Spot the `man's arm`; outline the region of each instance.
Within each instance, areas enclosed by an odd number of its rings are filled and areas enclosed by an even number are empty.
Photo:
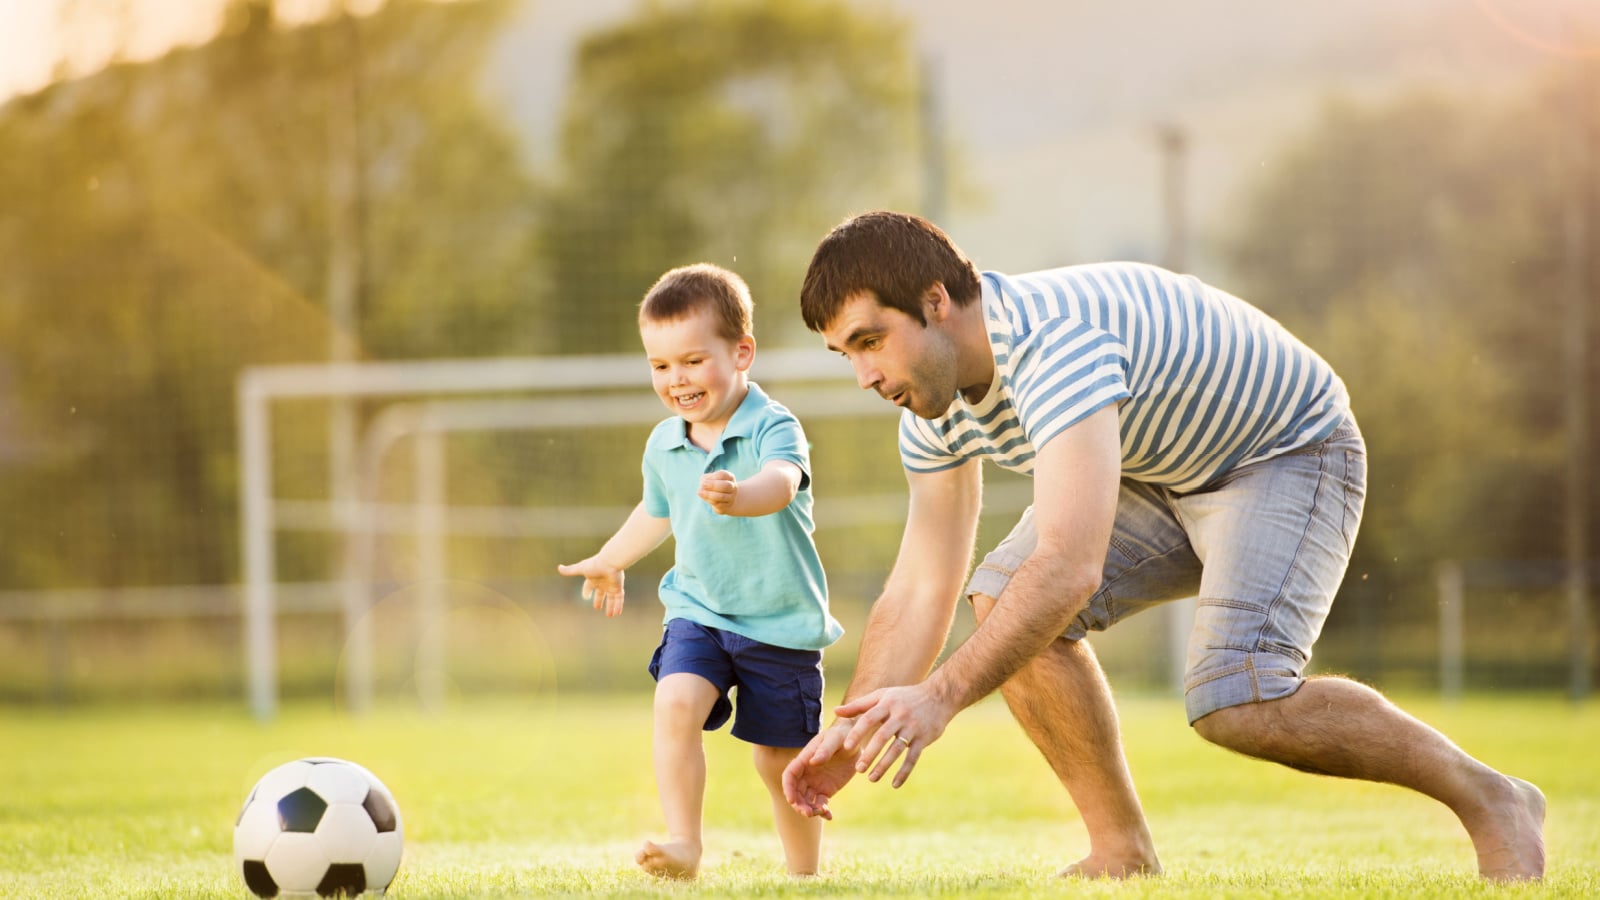
[[[854,697],[886,686],[916,683],[924,679],[946,642],[974,546],[982,492],[980,463],[973,461],[936,473],[908,473],[910,500],[900,551],[884,590],[872,607],[860,647],[858,663],[845,697]],[[828,802],[856,773],[857,752],[842,748],[853,723],[846,717],[821,730],[787,767],[783,779],[786,798],[801,814],[831,818]]]
[[[871,608],[853,676],[845,692],[845,701],[882,687],[915,683],[925,678],[946,643],[974,549],[982,495],[981,464],[970,460],[957,467],[933,473],[907,473],[909,500],[906,527],[894,566],[883,590]]]
[[[892,783],[899,787],[909,775],[924,749],[941,735],[953,715],[995,690],[1060,635],[1098,588],[1114,521],[1120,482],[1120,438],[1116,405],[1108,405],[1055,437],[1039,451],[1035,462],[1033,515],[1038,538],[1036,549],[1017,571],[985,620],[949,659],[922,684],[876,690],[838,708],[840,716],[857,716],[843,749],[862,748],[856,769],[864,772],[876,760],[870,778],[877,781],[903,753],[905,758]]]
[[[1035,461],[1033,514],[1038,540],[1034,553],[1017,570],[985,621],[928,681],[943,701],[961,710],[994,691],[1060,635],[1098,589],[1105,564],[1120,487],[1121,451],[1116,405],[1108,405],[1056,437],[1040,451]]]

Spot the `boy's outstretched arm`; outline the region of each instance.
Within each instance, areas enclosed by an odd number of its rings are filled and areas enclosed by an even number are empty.
[[[558,565],[559,574],[584,577],[583,598],[592,601],[595,609],[602,609],[608,617],[620,616],[624,603],[624,571],[661,544],[671,532],[670,519],[652,517],[641,502],[621,527],[595,555],[576,563]]]
[[[725,470],[703,475],[698,495],[721,515],[752,517],[771,514],[785,508],[796,496],[803,476],[799,466],[787,460],[771,460],[754,476],[741,482]]]

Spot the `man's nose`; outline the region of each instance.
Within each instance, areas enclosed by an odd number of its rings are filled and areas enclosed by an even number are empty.
[[[881,373],[874,367],[861,360],[853,360],[852,364],[857,378],[858,386],[865,390],[872,390],[882,381]]]

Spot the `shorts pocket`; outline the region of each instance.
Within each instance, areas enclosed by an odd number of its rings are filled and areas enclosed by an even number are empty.
[[[814,736],[820,731],[822,712],[822,698],[824,687],[824,680],[820,670],[809,670],[796,679],[793,686],[796,693],[796,702],[793,707],[802,715],[801,728],[805,734]]]
[[[1352,449],[1345,452],[1344,503],[1344,512],[1342,527],[1347,553],[1352,552],[1362,515],[1366,490],[1367,470],[1367,459],[1364,450]]]

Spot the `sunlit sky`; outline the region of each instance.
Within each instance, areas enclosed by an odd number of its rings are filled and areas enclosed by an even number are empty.
[[[133,60],[155,58],[176,45],[202,43],[216,33],[227,0],[39,0],[0,0],[0,99],[37,90],[48,83],[57,65],[64,62],[69,73],[82,74],[100,68],[114,52]],[[317,17],[339,0],[276,0],[275,7],[279,18],[291,22]],[[381,4],[381,0],[342,0],[352,12],[364,13]],[[70,40],[57,21],[66,13],[74,16]],[[90,12],[104,7],[105,12]]]
[[[83,74],[99,68],[114,51],[129,59],[151,59],[176,45],[202,43],[216,32],[225,0],[0,0],[0,99],[42,88],[62,63],[70,74]],[[1571,34],[1562,35],[1564,21],[1592,19],[1594,0],[1461,0],[1471,3],[1515,40],[1558,54],[1600,55],[1600,41],[1580,38],[1574,47]],[[384,0],[275,0],[277,15],[285,21],[301,21],[325,14],[331,5],[341,3],[356,13],[370,12]],[[74,17],[70,40],[58,22],[64,11]]]
[[[995,267],[1042,267],[1069,259],[1150,255],[1162,230],[1150,122],[1175,120],[1192,131],[1188,209],[1197,233],[1235,207],[1239,188],[1285,138],[1310,121],[1330,91],[1380,93],[1400,84],[1432,84],[1485,92],[1562,57],[1600,60],[1600,0],[1343,0],[1339,3],[1265,3],[1260,0],[1124,0],[1068,4],[1057,0],[850,0],[896,8],[914,23],[919,49],[939,65],[950,129],[967,134],[963,171],[981,191],[984,202],[951,212],[945,221],[963,233],[965,248]],[[229,0],[0,0],[0,101],[45,87],[56,70],[78,77],[99,70],[111,56],[139,61],[212,38]],[[625,14],[638,0],[528,0],[508,21],[502,45],[486,65],[484,88],[518,130],[532,164],[551,164],[570,46],[586,30]],[[387,0],[274,0],[275,13],[288,23],[320,18],[334,5],[367,14]],[[1124,48],[1144,44],[1152,20],[1165,22],[1164,50],[1128,71]],[[1062,34],[1077,39],[1063,53]],[[1038,86],[1023,96],[1016,84]]]

